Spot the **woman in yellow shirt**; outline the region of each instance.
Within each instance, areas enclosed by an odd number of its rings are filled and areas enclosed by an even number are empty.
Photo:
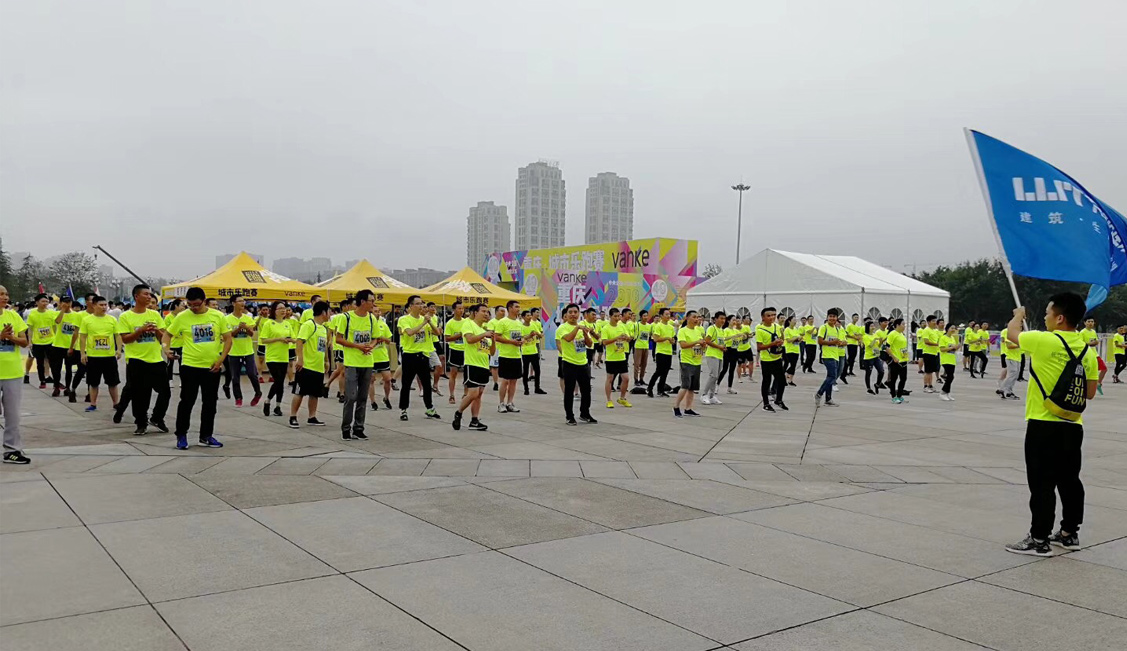
[[[1111,341],[1111,347],[1115,363],[1113,378],[1113,383],[1123,383],[1119,377],[1120,373],[1127,367],[1127,325],[1120,325],[1117,330]]]
[[[786,378],[787,386],[798,386],[793,382],[793,378],[800,360],[803,335],[803,329],[805,325],[805,320],[803,320],[803,327],[795,327],[794,322],[794,316],[785,318],[783,338],[785,343],[785,366],[784,371]]]

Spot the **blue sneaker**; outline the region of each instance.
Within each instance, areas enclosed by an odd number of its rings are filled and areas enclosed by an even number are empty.
[[[189,446],[185,435],[177,435],[176,449],[183,450],[187,450]]]
[[[92,412],[96,411],[97,407],[93,405],[89,405],[91,406],[86,407],[84,411],[87,412]]]
[[[201,446],[215,448],[219,448],[223,447],[223,444],[213,437],[209,437],[205,439],[200,439],[199,444]]]

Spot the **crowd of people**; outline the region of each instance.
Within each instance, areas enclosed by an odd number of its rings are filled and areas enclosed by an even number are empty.
[[[75,403],[81,391],[88,412],[98,411],[104,383],[118,424],[131,409],[137,435],[175,430],[178,448],[185,449],[195,401],[201,401],[199,446],[222,447],[214,434],[214,421],[219,392],[237,407],[244,407],[244,374],[252,393],[249,402],[267,417],[287,417],[290,428],[302,428],[299,412],[306,408],[305,426],[324,426],[317,412],[334,387],[342,410],[341,439],[364,440],[366,411],[392,408],[392,391],[398,391],[399,419],[408,420],[412,393],[417,389],[427,419],[442,420],[433,401],[445,392],[455,409],[452,424],[482,430],[481,403],[490,386],[497,395],[497,413],[517,413],[516,392],[543,394],[540,363],[546,346],[540,309],[522,309],[516,301],[492,309],[479,304],[440,306],[416,296],[385,315],[368,289],[333,306],[314,295],[304,310],[283,301],[249,306],[245,296],[232,295],[224,307],[197,287],[169,303],[164,314],[151,287],[137,285],[130,305],[116,305],[93,293],[80,304],[66,296],[56,302],[41,294],[27,305],[11,306],[4,297],[7,338],[0,336],[0,356],[8,353],[0,381],[30,384],[33,366],[41,389]],[[576,425],[575,397],[580,398],[578,420],[597,423],[591,412],[594,371],[606,367],[602,384],[606,408],[633,408],[629,395],[671,398],[674,417],[700,416],[694,405],[722,405],[721,392],[736,394],[735,383],[760,382],[761,410],[789,410],[783,397],[798,373],[812,374],[820,363],[825,375],[813,397],[816,406],[836,406],[835,391],[863,372],[866,393],[875,396],[886,390],[894,405],[905,402],[910,368],[923,376],[920,391],[951,402],[961,349],[962,368],[973,380],[987,376],[992,338],[988,323],[950,324],[933,315],[913,324],[899,318],[862,319],[830,310],[824,317],[780,315],[774,307],[761,309],[759,324],[750,315],[702,314],[692,310],[675,317],[671,310],[597,309],[570,304],[563,309],[555,333],[559,383],[567,425]],[[1003,399],[1015,400],[1014,383],[1025,380],[1026,354],[1003,334],[1000,339],[1001,367],[995,392]],[[18,445],[18,425],[6,390],[5,462],[26,459]],[[1127,365],[1126,326],[1119,326],[1109,345],[1116,362],[1113,383]],[[180,391],[173,429],[165,421],[178,367]],[[1079,333],[1089,347],[1099,346],[1094,321],[1089,319]],[[16,349],[24,331],[31,354],[22,362]],[[1097,354],[1100,384],[1107,368]],[[117,361],[125,357],[124,387]]]

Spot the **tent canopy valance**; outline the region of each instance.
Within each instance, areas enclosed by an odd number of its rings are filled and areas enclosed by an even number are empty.
[[[341,274],[317,284],[320,294],[329,301],[334,303],[354,297],[356,293],[364,289],[372,290],[376,296],[376,303],[385,308],[395,305],[402,306],[411,295],[423,293],[422,292],[386,274],[374,266],[367,259],[362,259],[351,268]]]
[[[466,267],[451,276],[435,284],[425,288],[420,292],[425,298],[438,304],[448,306],[456,300],[460,300],[467,306],[475,304],[486,304],[490,306],[503,306],[512,299],[518,301],[523,309],[529,309],[533,307],[543,307],[540,297],[526,295],[514,292],[488,282],[479,274],[470,268]]]
[[[236,294],[245,296],[248,300],[255,301],[273,300],[308,301],[312,295],[322,293],[314,286],[279,275],[266,269],[245,252],[240,252],[237,256],[211,273],[192,280],[162,287],[161,293],[162,299],[183,298],[190,287],[201,287],[209,298],[228,299]]]

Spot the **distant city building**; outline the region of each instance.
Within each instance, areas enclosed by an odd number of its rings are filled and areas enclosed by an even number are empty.
[[[456,272],[452,271],[441,271],[428,268],[413,268],[411,269],[381,269],[388,275],[415,288],[423,288],[427,286],[435,284]]]
[[[237,254],[223,254],[215,256],[215,267],[218,268],[234,259]],[[249,256],[261,265],[265,266],[265,258],[260,254],[248,253]]]
[[[633,194],[628,178],[619,176],[612,172],[604,172],[590,178],[586,192],[585,231],[585,243],[590,244],[628,240],[633,239]]]
[[[340,269],[333,266],[331,259],[323,257],[317,257],[306,259],[290,257],[275,260],[271,268],[276,273],[286,277],[307,282],[316,282],[320,280],[325,280],[339,273]]]
[[[566,188],[558,162],[538,161],[519,169],[516,185],[515,227],[514,250],[523,250],[565,246]]]
[[[487,202],[478,202],[477,207],[470,207],[467,222],[467,265],[473,268],[479,267],[486,256],[492,253],[510,250],[511,244],[511,232],[506,206],[496,206],[491,200]]]

